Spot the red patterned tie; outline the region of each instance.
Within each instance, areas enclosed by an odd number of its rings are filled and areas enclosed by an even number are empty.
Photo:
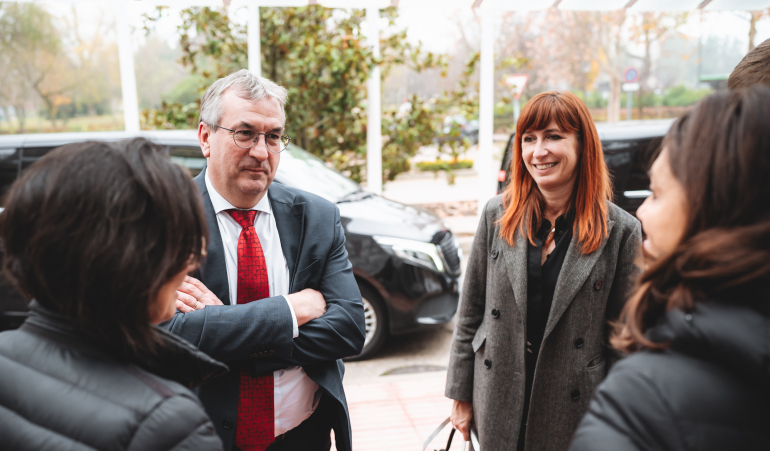
[[[243,451],[263,451],[275,440],[274,429],[275,425],[274,412],[274,379],[272,374],[258,377],[253,377],[247,368],[242,368],[240,376],[240,392],[237,416],[235,446]],[[229,215],[238,222],[242,228],[238,242],[238,259],[237,304],[243,304],[269,297],[269,288],[267,267],[262,247],[254,227],[254,221],[258,211],[228,210]]]

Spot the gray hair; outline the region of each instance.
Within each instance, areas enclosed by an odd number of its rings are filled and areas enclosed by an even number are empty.
[[[266,78],[260,77],[245,69],[241,69],[213,83],[204,94],[201,101],[199,121],[204,123],[213,128],[218,126],[223,114],[222,97],[227,90],[232,89],[237,96],[250,101],[259,101],[266,98],[277,100],[281,107],[284,126],[286,120],[285,109],[284,109],[287,98],[287,90],[283,87]]]

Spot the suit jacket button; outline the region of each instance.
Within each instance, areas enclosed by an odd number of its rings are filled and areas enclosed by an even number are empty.
[[[595,290],[599,290],[602,288],[603,282],[601,280],[597,280],[594,286]]]
[[[274,354],[274,350],[270,350],[268,353],[269,356],[273,356]]]
[[[574,343],[576,348],[582,348],[584,344],[584,339],[582,338],[577,338]]]
[[[225,429],[231,429],[232,427],[232,422],[228,419],[226,419],[222,421],[222,427]]]
[[[577,401],[580,397],[580,391],[576,389],[571,392],[571,396],[572,400]]]
[[[489,359],[485,359],[484,361],[484,365],[487,369],[491,368],[492,364],[492,363]]]
[[[492,309],[491,314],[493,318],[497,319],[500,317],[500,313],[498,309]]]
[[[494,249],[491,251],[491,255],[493,259],[496,259],[498,257],[499,253],[500,252],[496,249]]]

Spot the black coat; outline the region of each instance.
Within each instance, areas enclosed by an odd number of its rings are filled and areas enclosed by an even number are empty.
[[[208,307],[185,314],[178,312],[173,319],[162,326],[190,342],[212,357],[228,364],[232,370],[228,375],[201,386],[198,393],[203,404],[214,423],[227,451],[233,449],[239,396],[240,368],[248,368],[255,374],[266,374],[292,366],[301,366],[309,378],[334,400],[336,415],[332,418],[337,450],[344,451],[352,450],[352,438],[347,405],[342,382],[345,367],[340,359],[360,354],[365,338],[365,326],[362,300],[345,247],[345,238],[338,207],[316,195],[275,183],[269,187],[268,196],[275,218],[283,253],[290,271],[290,294],[309,288],[318,290],[326,300],[327,309],[323,316],[299,327],[299,337],[292,339],[292,317],[288,304],[281,295],[245,304],[236,305],[230,300],[224,249],[214,209],[205,185],[205,169],[194,179],[201,191],[209,232],[207,257],[195,276],[226,305]]]
[[[0,333],[0,449],[19,451],[84,451],[89,450],[172,451],[221,450],[222,444],[198,399],[188,388],[224,372],[227,368],[166,331],[157,329],[163,341],[157,356],[138,360],[134,363],[121,363],[85,335],[72,327],[64,318],[47,311],[33,301],[30,317],[18,330]]]
[[[739,450],[743,451],[770,450],[770,318],[748,308],[716,303],[700,303],[690,315],[676,309],[669,312],[660,325],[652,329],[648,336],[655,342],[671,341],[671,348],[663,352],[642,351],[623,359],[613,367],[607,378],[597,389],[588,411],[575,434],[570,451],[692,450],[705,451]]]

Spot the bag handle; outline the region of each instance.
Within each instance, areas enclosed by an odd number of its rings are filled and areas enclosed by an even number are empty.
[[[450,418],[448,416],[428,438],[424,443],[422,451],[425,451],[430,443],[450,422]],[[472,427],[470,429],[470,434],[471,442],[470,440],[471,450],[480,451],[480,449],[477,431]],[[455,428],[452,428],[449,437],[445,450],[449,450],[456,430]],[[464,448],[465,450],[467,447],[467,442]]]

